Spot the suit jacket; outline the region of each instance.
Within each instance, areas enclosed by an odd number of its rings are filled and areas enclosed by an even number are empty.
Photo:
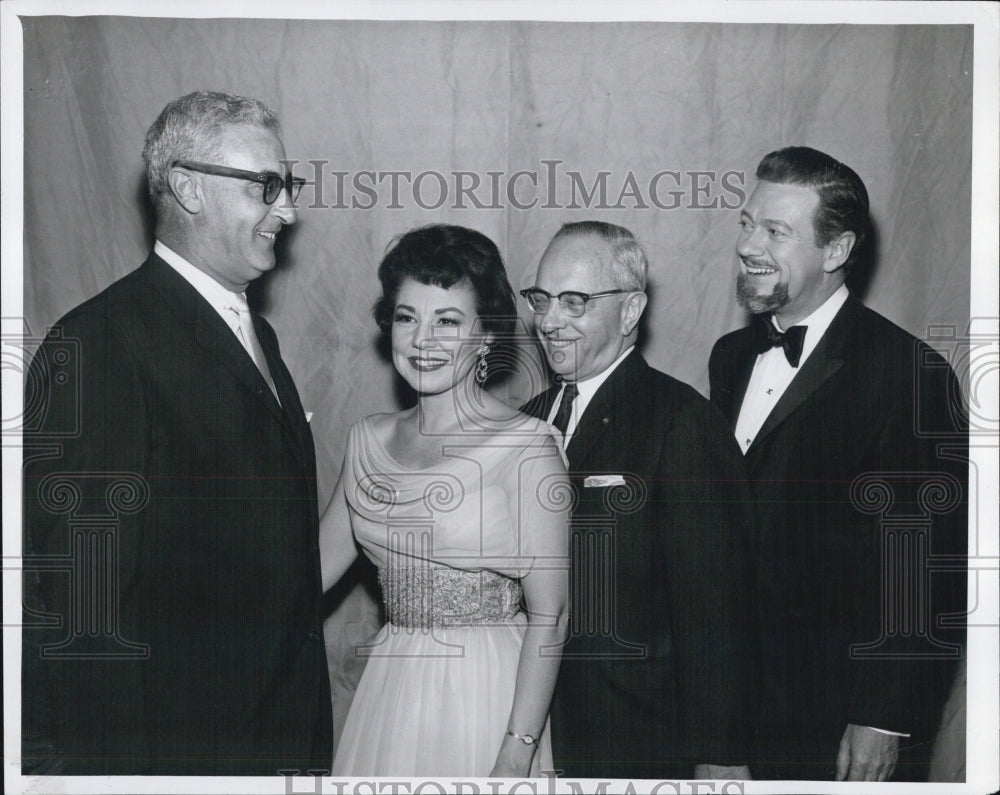
[[[848,723],[913,734],[902,746],[915,745],[935,729],[962,631],[936,627],[934,619],[943,613],[964,610],[964,573],[945,574],[938,564],[964,570],[967,431],[957,381],[949,366],[935,351],[850,297],[765,422],[745,455],[761,518],[761,546],[757,554],[757,588],[763,633],[764,673],[758,775],[785,778],[832,778],[839,741]],[[710,361],[711,395],[734,429],[756,356],[750,327],[726,335],[715,344]],[[950,445],[950,453],[938,453],[938,444]]]
[[[570,638],[564,652],[552,710],[552,738],[556,767],[572,777],[664,778],[692,776],[694,763],[745,764],[755,662],[747,563],[754,518],[750,511],[738,448],[714,407],[690,387],[649,367],[638,351],[628,355],[598,390],[583,415],[568,446],[569,472],[577,500],[573,511]],[[546,419],[559,390],[556,386],[532,400],[524,411]],[[598,475],[613,485],[596,485]]]
[[[152,254],[145,264],[65,316],[40,347],[29,374],[24,464],[25,616],[23,670],[24,770],[67,774],[196,774],[275,775],[281,769],[329,768],[332,745],[331,704],[323,638],[314,448],[300,401],[270,325],[257,316],[254,324],[280,399],[280,405],[232,331],[195,289],[161,259]]]

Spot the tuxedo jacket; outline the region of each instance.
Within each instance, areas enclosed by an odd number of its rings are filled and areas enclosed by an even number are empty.
[[[755,665],[755,630],[751,622],[748,560],[754,525],[738,448],[714,406],[686,385],[649,367],[639,352],[631,352],[600,387],[583,414],[566,450],[575,500],[572,518],[570,636],[564,652],[550,717],[555,765],[570,777],[670,778],[692,776],[695,763],[745,764]],[[534,398],[523,410],[546,419],[559,392],[558,385]]]
[[[957,381],[949,365],[935,351],[850,297],[762,426],[745,455],[761,520],[761,545],[754,555],[764,658],[759,763],[780,778],[833,778],[839,742],[848,722],[912,735],[901,746],[915,746],[933,734],[962,637],[961,628],[939,626],[947,614],[960,625],[965,593],[967,430]],[[734,429],[756,356],[751,326],[723,336],[715,345],[710,360],[711,396]]]
[[[195,774],[274,775],[283,769],[329,768],[332,746],[331,703],[323,637],[314,448],[306,418],[271,327],[260,316],[253,319],[280,401],[280,405],[231,329],[186,280],[154,254],[139,268],[66,315],[47,337],[32,362],[27,385],[24,472],[25,616],[22,693],[24,770],[65,774]]]

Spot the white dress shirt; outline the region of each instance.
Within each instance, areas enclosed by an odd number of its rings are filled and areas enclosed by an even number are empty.
[[[588,379],[576,382],[578,393],[572,403],[570,416],[563,440],[563,450],[567,447],[584,412],[599,388],[620,364],[634,349],[634,345],[628,347],[610,366],[600,373]],[[565,385],[563,385],[556,397],[547,419],[549,424],[553,423],[561,401]]]
[[[182,257],[157,239],[154,245],[154,252],[191,284],[228,325],[240,343],[253,360],[253,354],[240,331],[239,317],[231,309],[241,301],[246,305],[246,293],[235,293],[227,289],[206,273],[192,265]]]
[[[192,265],[182,257],[157,239],[154,245],[154,252],[191,284],[228,325],[263,377],[276,399],[280,401],[263,351],[257,338],[245,293],[230,291],[206,273]]]
[[[836,315],[848,298],[850,291],[842,284],[823,304],[807,317],[794,325],[806,327],[801,356],[798,369],[790,365],[781,346],[775,347],[757,357],[741,407],[735,430],[736,439],[745,454],[768,417],[798,372],[818,344]],[[772,314],[771,321],[779,331],[784,331]]]

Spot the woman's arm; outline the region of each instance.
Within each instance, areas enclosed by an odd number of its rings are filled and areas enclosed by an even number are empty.
[[[332,496],[320,519],[319,538],[323,591],[327,591],[343,576],[354,561],[358,554],[351,527],[350,515],[345,496],[343,482],[344,475],[342,470]]]
[[[510,491],[513,516],[518,517],[523,554],[531,558],[529,571],[521,580],[527,607],[528,623],[518,664],[514,698],[507,729],[519,735],[530,735],[537,741],[530,745],[510,735],[504,736],[491,776],[524,777],[530,775],[532,759],[546,721],[558,673],[563,646],[568,634],[568,593],[569,559],[568,555],[570,488],[565,469],[554,442],[548,438],[542,449],[544,456],[512,475],[514,488]]]

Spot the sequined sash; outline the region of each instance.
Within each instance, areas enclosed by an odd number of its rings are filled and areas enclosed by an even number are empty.
[[[407,628],[441,626],[452,627],[504,623],[518,614],[522,591],[519,582],[491,571],[468,571],[432,566],[398,567],[383,566],[379,570],[379,578],[388,619],[394,625]]]

